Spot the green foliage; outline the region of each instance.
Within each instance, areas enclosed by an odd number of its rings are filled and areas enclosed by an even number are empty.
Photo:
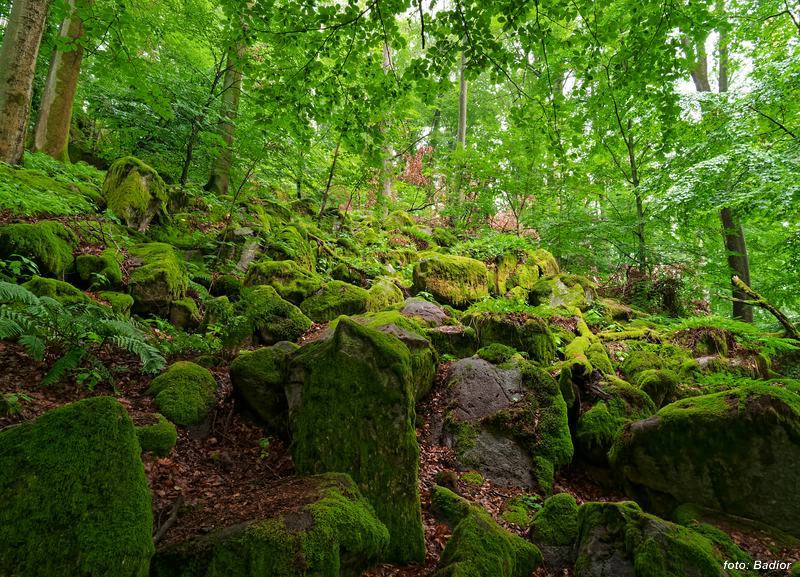
[[[0,339],[17,339],[19,343],[24,345],[29,355],[36,361],[41,361],[46,357],[55,358],[41,384],[47,385],[55,383],[82,366],[105,367],[97,354],[106,345],[138,356],[142,371],[152,374],[159,371],[165,366],[165,360],[149,341],[148,335],[133,321],[115,313],[105,307],[89,302],[79,302],[64,304],[48,296],[38,297],[24,287],[0,281]],[[111,377],[106,369],[105,376]]]
[[[65,165],[57,162],[45,155],[26,155],[26,163],[31,169],[13,167],[0,163],[0,209],[8,210],[19,215],[50,215],[57,216],[90,213],[94,208],[93,198],[97,198],[97,183],[76,182],[74,171],[81,168],[77,165]],[[41,169],[32,169],[32,164],[40,164],[42,157],[49,159],[46,168],[50,169],[56,166],[59,172],[55,179],[49,176]]]
[[[35,224],[27,224],[23,223],[0,226],[0,252],[9,255],[17,254],[25,256],[35,262],[41,271],[52,276],[62,277],[73,264],[73,251],[77,243],[77,238],[74,233],[59,222],[53,221],[43,221]]]

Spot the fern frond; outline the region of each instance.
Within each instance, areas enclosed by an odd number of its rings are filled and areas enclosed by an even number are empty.
[[[76,348],[70,350],[53,364],[41,383],[44,386],[48,386],[58,382],[70,371],[80,366],[87,352],[84,348]]]
[[[4,318],[0,315],[0,340],[5,340],[18,337],[22,335],[24,331],[23,327],[15,320],[11,318]]]
[[[142,365],[142,371],[149,373],[153,373],[158,372],[166,366],[166,361],[157,349],[140,338],[136,338],[120,335],[114,335],[107,340],[119,348],[138,356]]]
[[[44,340],[37,336],[30,334],[24,334],[19,339],[19,343],[25,347],[28,354],[33,360],[38,361],[43,360],[45,351],[46,344]]]
[[[39,303],[39,298],[24,287],[13,283],[0,281],[0,302],[9,303],[16,303],[29,305],[33,305]]]

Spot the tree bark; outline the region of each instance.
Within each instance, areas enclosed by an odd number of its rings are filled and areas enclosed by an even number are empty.
[[[235,123],[238,113],[241,94],[242,79],[241,62],[245,53],[245,45],[244,41],[239,41],[230,48],[227,59],[227,64],[223,86],[223,95],[221,116],[219,130],[224,142],[222,149],[213,164],[210,178],[205,187],[206,190],[222,195],[227,194],[230,184],[230,173],[233,160],[233,146],[235,131]]]
[[[465,53],[463,50],[461,54],[460,69],[459,92],[459,110],[457,136],[457,148],[462,151],[465,147],[466,139],[467,113],[467,95],[468,87],[465,72],[466,64]]]
[[[33,82],[37,58],[46,19],[51,0],[14,0],[5,30],[2,47],[0,49],[0,161],[12,164],[20,164],[23,157],[27,125],[31,102]]]
[[[381,217],[386,218],[388,215],[388,201],[394,197],[394,192],[392,168],[391,157],[393,152],[388,142],[384,144],[382,152],[381,175],[381,183],[382,189],[377,200],[377,207],[380,211]],[[382,65],[384,74],[388,74],[392,67],[391,49],[388,42],[384,42],[383,51],[383,61]],[[387,130],[386,121],[381,124],[381,132],[385,135]]]
[[[94,0],[69,0],[69,13],[61,24],[59,39],[68,39],[69,45],[67,50],[56,49],[53,53],[38,115],[34,136],[34,151],[47,153],[54,158],[65,162],[69,161],[68,152],[69,135],[72,115],[72,109],[77,87],[83,53],[83,47],[80,40],[84,32],[83,20],[78,10],[91,6]]]

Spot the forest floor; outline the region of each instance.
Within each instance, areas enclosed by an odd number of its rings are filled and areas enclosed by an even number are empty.
[[[288,450],[280,440],[271,437],[266,448],[262,429],[235,410],[227,367],[211,369],[220,384],[218,402],[208,421],[197,427],[179,429],[178,443],[169,456],[161,458],[143,453],[143,461],[152,492],[155,534],[163,533],[159,546],[180,542],[191,536],[254,519],[272,516],[297,503],[304,493],[302,481],[296,477]],[[118,376],[116,391],[101,387],[93,391],[73,382],[49,387],[37,387],[44,373],[44,364],[32,362],[17,344],[0,343],[0,366],[8,368],[0,377],[0,393],[11,392],[24,394],[28,397],[18,414],[0,419],[0,429],[31,419],[55,407],[92,395],[114,393],[137,424],[144,424],[156,410],[147,389],[150,379],[140,375],[134,359],[115,358],[112,365]],[[420,486],[427,551],[425,564],[402,567],[381,563],[365,573],[364,577],[422,577],[431,575],[450,536],[450,528],[431,513],[430,495],[440,472],[455,470],[456,459],[450,448],[440,445],[435,423],[440,422],[445,410],[444,389],[448,367],[445,363],[440,368],[436,383],[430,395],[418,405],[418,438],[420,446]],[[486,480],[477,486],[459,479],[454,482],[459,493],[486,508],[501,525],[522,536],[524,529],[503,520],[502,514],[509,500],[524,493],[521,488],[498,486]],[[800,547],[787,547],[775,542],[768,532],[727,525],[723,527],[743,549],[756,559],[800,560]],[[621,501],[625,496],[596,484],[580,466],[573,466],[556,477],[555,492],[570,492],[579,503],[587,501]],[[550,575],[540,568],[537,577]],[[761,573],[776,577],[782,573]],[[171,513],[178,507],[177,517]]]

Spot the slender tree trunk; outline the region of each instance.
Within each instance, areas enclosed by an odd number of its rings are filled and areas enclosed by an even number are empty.
[[[325,211],[337,163],[339,155],[342,135],[340,134],[337,141],[325,189],[324,189],[320,205],[320,209],[318,215],[318,220],[320,220]]]
[[[377,207],[380,211],[382,218],[388,217],[388,200],[394,198],[394,190],[391,158],[392,154],[391,147],[387,141],[383,147],[382,155],[381,174],[381,183],[382,189],[377,200]],[[382,65],[384,74],[388,74],[392,67],[391,49],[387,42],[384,42],[383,51],[383,61]],[[381,127],[381,132],[385,134],[387,130],[385,121]]]
[[[235,130],[235,123],[238,113],[241,94],[242,79],[241,62],[245,53],[245,44],[242,40],[230,48],[227,59],[227,66],[223,86],[222,112],[219,129],[224,142],[223,147],[213,164],[210,178],[205,187],[206,190],[222,195],[226,194],[230,185],[230,174],[233,158],[233,145]]]
[[[465,52],[461,52],[459,91],[459,110],[457,136],[457,148],[462,151],[465,147],[466,139],[467,113],[467,95],[468,87],[465,72],[466,65]]]
[[[69,47],[67,51],[58,49],[53,52],[36,125],[33,150],[48,154],[54,158],[65,162],[69,161],[68,147],[73,105],[77,87],[83,53],[83,47],[80,42],[84,32],[83,21],[79,11],[90,6],[94,0],[69,0],[69,13],[62,23],[59,34],[61,39],[68,39]]]
[[[217,63],[215,66],[215,72],[208,96],[199,114],[192,118],[190,134],[187,140],[185,155],[179,182],[181,186],[185,186],[188,180],[189,172],[193,158],[193,154],[197,139],[201,129],[201,125],[205,120],[212,104],[216,97],[216,91],[220,81],[224,75],[225,71],[221,69],[221,64]]]
[[[5,30],[2,46],[0,50],[0,161],[12,164],[20,164],[23,157],[26,131],[31,101],[36,62],[49,6],[51,0],[14,0]]]

